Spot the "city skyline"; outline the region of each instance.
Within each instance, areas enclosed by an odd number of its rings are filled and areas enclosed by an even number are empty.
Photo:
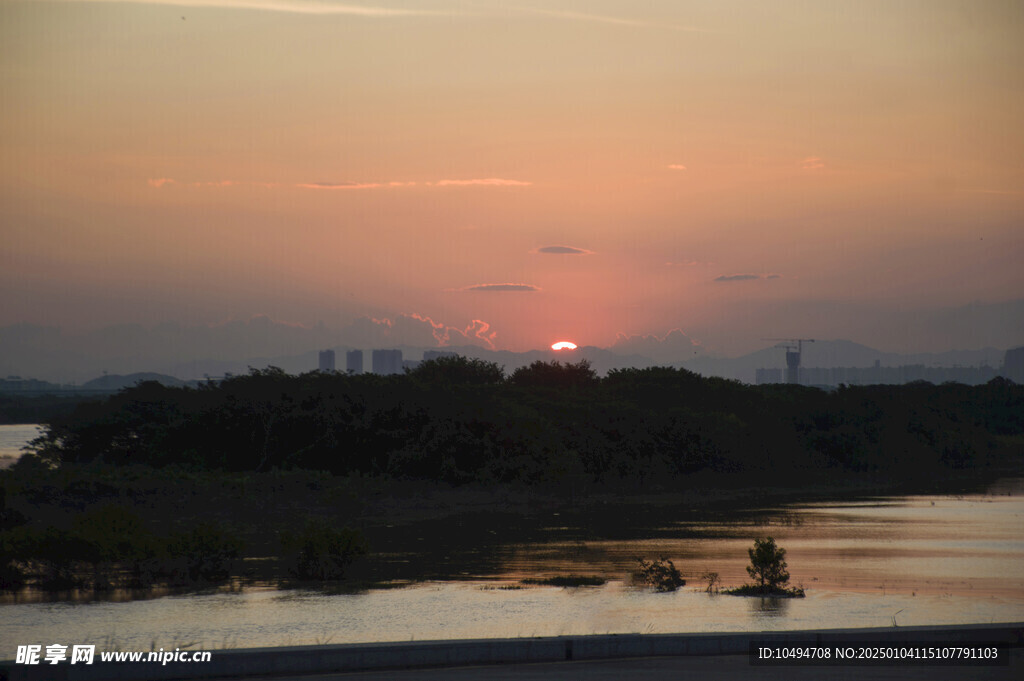
[[[888,351],[929,352],[1024,344],[1024,169],[1023,8],[1011,2],[808,3],[551,1],[541,9],[516,3],[225,0],[13,1],[0,4],[2,64],[0,211],[2,228],[0,328],[56,327],[73,336],[112,326],[217,328],[267,317],[273,325],[425,339],[423,347],[469,345],[518,351],[547,348],[556,341],[631,351],[739,355],[763,346],[763,337],[846,338]]]

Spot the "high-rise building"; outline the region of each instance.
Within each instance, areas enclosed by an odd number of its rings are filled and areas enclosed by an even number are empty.
[[[403,372],[403,368],[402,351],[397,349],[390,349],[386,350],[373,350],[372,357],[372,368],[374,374],[383,375],[399,374]]]
[[[1018,347],[1006,351],[1004,359],[1004,373],[1005,377],[1019,384],[1024,384],[1024,347]]]
[[[335,351],[328,349],[319,352],[319,363],[318,367],[320,372],[333,372],[335,369]]]
[[[363,371],[363,352],[360,350],[347,351],[346,362],[346,369],[348,373],[361,374]]]

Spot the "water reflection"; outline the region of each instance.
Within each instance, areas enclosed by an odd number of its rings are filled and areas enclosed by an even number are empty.
[[[746,597],[750,604],[750,609],[756,616],[776,618],[785,616],[793,599],[787,598],[765,597]]]
[[[281,591],[247,585],[234,592],[176,595],[144,601],[94,602],[87,605],[21,602],[0,606],[0,650],[25,641],[68,640],[102,643],[106,637],[129,649],[172,646],[175,641],[199,639],[201,647],[290,645],[366,641],[688,631],[729,631],[891,626],[896,612],[899,626],[1024,620],[1024,497],[1020,483],[1003,483],[997,495],[897,497],[734,511],[658,508],[621,515],[619,524],[583,514],[563,514],[558,524],[535,518],[534,523],[484,514],[451,522],[443,535],[427,526],[399,529],[379,547],[378,564],[400,566],[395,572],[419,583],[406,588],[333,594],[313,591]],[[706,595],[704,573],[718,572],[723,589],[747,583],[747,551],[754,538],[771,534],[786,551],[792,585],[808,589],[804,600]],[[663,555],[675,561],[689,585],[668,595],[629,585],[638,557],[654,558]],[[520,580],[573,574],[601,576],[610,581],[602,587],[564,588],[523,585]],[[408,533],[430,539],[419,554],[400,551]]]
[[[0,469],[7,468],[14,464],[23,453],[23,447],[30,441],[40,435],[40,428],[35,425],[0,425]]]

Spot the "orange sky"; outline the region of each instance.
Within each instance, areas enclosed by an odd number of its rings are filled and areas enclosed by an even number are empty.
[[[0,3],[0,290],[0,326],[23,322],[82,328],[122,322],[207,324],[265,314],[282,321],[343,326],[359,316],[418,314],[461,329],[476,319],[491,325],[497,347],[521,350],[568,338],[582,345],[609,345],[618,334],[663,334],[678,327],[714,350],[752,350],[766,336],[845,337],[892,350],[944,349],[890,321],[974,303],[989,304],[1024,298],[1024,6],[1017,2],[705,2],[600,0],[543,2],[243,0],[9,1]]]

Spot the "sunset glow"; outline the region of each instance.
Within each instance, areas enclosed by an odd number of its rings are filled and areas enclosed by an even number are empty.
[[[567,341],[562,341],[552,344],[551,348],[556,351],[565,349],[568,350],[573,350],[577,349],[577,345],[571,342]]]
[[[384,344],[402,344],[486,324],[487,340],[468,334],[472,345],[516,352],[545,346],[554,331],[608,349],[620,338],[659,339],[678,328],[689,340],[678,352],[646,340],[672,362],[703,353],[733,355],[760,349],[762,337],[842,338],[886,350],[934,352],[960,347],[1010,347],[1023,341],[1020,324],[1005,321],[1024,306],[1024,125],[1024,4],[991,0],[883,3],[736,0],[731,3],[615,0],[527,2],[235,0],[11,1],[1,2],[0,141],[0,329],[25,324],[77,333],[116,325],[205,327],[258,318],[332,331],[316,343],[357,347],[381,319],[397,323]],[[0,371],[23,372],[1,360],[10,351],[0,343]],[[312,348],[268,347],[269,357]]]

